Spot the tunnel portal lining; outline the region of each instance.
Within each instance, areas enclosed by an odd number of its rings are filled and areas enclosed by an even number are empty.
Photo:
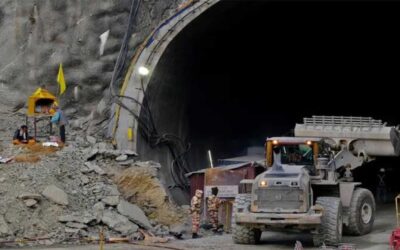
[[[121,90],[121,95],[135,99],[137,102],[125,97],[121,100],[126,107],[131,107],[134,114],[140,114],[143,100],[146,89],[158,62],[166,48],[173,40],[177,34],[181,31],[191,22],[221,0],[201,0],[178,11],[159,25],[142,46],[143,49],[138,51],[129,69]],[[115,112],[114,120],[110,124],[114,126],[113,137],[119,149],[126,149],[137,150],[138,123],[129,111],[117,106]],[[145,77],[140,75],[138,72],[140,66],[144,66],[149,70],[150,74]],[[130,141],[126,135],[128,130],[133,130],[133,137]]]

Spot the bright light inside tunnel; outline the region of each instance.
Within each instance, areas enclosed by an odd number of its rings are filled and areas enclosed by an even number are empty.
[[[138,70],[138,73],[143,76],[147,76],[149,73],[150,72],[149,69],[143,66],[140,66]]]

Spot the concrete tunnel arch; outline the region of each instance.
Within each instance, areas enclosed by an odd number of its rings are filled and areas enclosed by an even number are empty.
[[[137,56],[137,60],[130,67],[126,81],[122,87],[121,91],[121,95],[132,97],[139,101],[139,103],[143,102],[144,93],[151,79],[152,75],[162,55],[165,50],[175,37],[181,31],[191,22],[221,0],[201,0],[191,6],[179,11],[174,15],[161,23],[161,25],[156,28],[154,32],[144,44],[143,48]],[[113,124],[116,125],[114,134],[114,138],[119,149],[128,149],[137,150],[137,134],[138,124],[129,112],[121,108],[117,107],[117,117]],[[141,108],[139,104],[132,101],[127,99],[123,99],[123,103],[129,107],[132,107],[135,113],[139,114]],[[141,66],[145,66],[150,72],[149,76],[143,77],[137,72]],[[133,130],[133,137],[130,141],[127,136],[129,128]],[[145,89],[142,91],[142,84]]]
[[[182,30],[189,24],[207,10],[217,4],[221,0],[200,0],[191,5],[187,6],[180,10],[169,18],[165,20],[159,25],[142,45],[130,66],[123,85],[119,94],[126,96],[131,97],[138,101],[137,103],[129,99],[123,98],[122,101],[126,106],[131,108],[134,113],[140,116],[144,95],[159,61],[167,47]],[[111,124],[114,128],[113,134],[113,138],[116,144],[119,149],[128,149],[138,151],[139,124],[133,115],[127,110],[117,106],[115,109],[115,115]],[[185,202],[188,198],[186,193],[181,190],[172,190],[170,195],[179,203]],[[171,177],[168,170],[168,166],[164,166],[161,170],[162,182],[164,182],[165,186],[169,186],[171,181]],[[141,76],[138,71],[141,66],[145,66],[151,73],[147,76]],[[127,136],[131,134],[131,139]]]

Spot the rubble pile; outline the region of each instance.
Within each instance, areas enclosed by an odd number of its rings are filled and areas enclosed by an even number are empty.
[[[34,162],[24,161],[0,164],[0,238],[5,240],[22,239],[46,239],[37,242],[41,244],[50,244],[71,242],[76,243],[86,237],[98,237],[100,229],[104,227],[106,236],[140,238],[138,231],[141,228],[160,236],[169,234],[169,226],[175,226],[183,221],[185,214],[184,209],[171,204],[157,177],[159,164],[151,162],[138,162],[135,152],[114,150],[110,144],[102,142],[97,143],[95,138],[89,136],[85,137],[76,135],[75,139],[62,149],[52,153],[47,152],[39,156],[40,160]],[[23,149],[10,145],[5,147],[4,143],[0,155],[14,155],[29,154],[29,149]],[[35,155],[39,154],[36,150]]]
[[[116,182],[120,191],[121,191],[123,197],[129,201],[138,205],[143,209],[150,219],[154,219],[159,223],[166,225],[172,225],[182,223],[182,217],[190,217],[188,213],[184,216],[181,216],[188,212],[188,207],[185,209],[178,209],[169,202],[167,194],[160,181],[157,177],[158,171],[161,168],[160,164],[153,162],[136,162],[130,167],[126,169],[116,177]]]

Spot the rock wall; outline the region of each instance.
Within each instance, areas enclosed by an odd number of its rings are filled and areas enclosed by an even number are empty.
[[[101,105],[96,109],[98,103],[108,90],[114,66],[127,25],[127,21],[132,1],[128,0],[98,0],[94,1],[84,0],[1,0],[0,4],[0,59],[0,101],[3,105],[12,106],[25,102],[27,97],[38,87],[45,84],[48,89],[54,93],[58,90],[57,78],[58,66],[62,61],[67,85],[66,93],[61,97],[61,102],[70,118],[76,121],[71,124],[80,127],[83,119],[92,118],[96,110],[102,114],[108,105]],[[169,16],[182,0],[142,0],[139,9],[136,25],[130,41],[129,57],[133,54],[135,49],[161,20]],[[100,35],[109,32],[102,55],[100,51]]]

